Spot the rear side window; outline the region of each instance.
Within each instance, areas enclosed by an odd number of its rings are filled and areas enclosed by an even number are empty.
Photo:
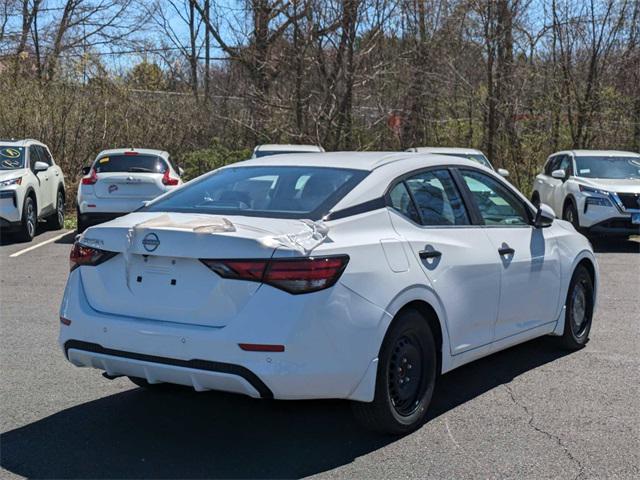
[[[223,169],[174,192],[143,209],[145,211],[202,213],[319,220],[324,216],[331,208],[366,176],[368,172],[359,170],[317,167],[263,166],[265,167],[232,167]]]
[[[470,223],[468,214],[464,205],[460,194],[448,170],[429,170],[408,178],[394,187],[389,194],[391,206],[413,220],[426,226],[443,226],[466,225]]]
[[[142,173],[164,173],[167,168],[165,161],[161,157],[154,155],[148,155],[140,154],[134,155],[119,154],[101,157],[95,161],[94,168],[97,173],[123,172]]]

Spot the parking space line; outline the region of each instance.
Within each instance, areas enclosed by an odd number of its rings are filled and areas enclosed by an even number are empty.
[[[69,231],[63,233],[34,245],[9,255],[9,258],[14,258],[45,245],[53,242],[67,235],[68,235]]]

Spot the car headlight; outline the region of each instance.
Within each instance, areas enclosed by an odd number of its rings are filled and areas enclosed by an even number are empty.
[[[580,192],[591,194],[601,195],[607,197],[609,197],[609,192],[604,190],[580,184],[578,184]]]
[[[0,181],[0,187],[2,187],[14,185],[20,185],[22,180],[22,177],[19,177],[8,180]]]

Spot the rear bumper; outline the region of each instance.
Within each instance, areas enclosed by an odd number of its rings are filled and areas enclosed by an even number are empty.
[[[95,225],[101,223],[103,223],[128,214],[128,212],[121,213],[107,212],[102,212],[98,213],[80,213],[78,220],[82,222],[87,226]]]
[[[98,344],[73,340],[69,340],[64,343],[64,350],[68,360],[75,365],[81,367],[91,367],[101,369],[113,376],[123,375],[144,378],[150,383],[171,383],[194,387],[195,391],[221,390],[248,395],[254,398],[273,398],[273,392],[252,372],[246,368],[239,365],[195,359],[189,360],[183,360],[129,352],[105,348]]]
[[[145,378],[152,383],[165,382],[191,386],[197,390],[218,390],[245,394],[254,397],[284,399],[304,399],[339,398],[366,401],[373,400],[376,359],[389,317],[388,313],[339,284],[324,291],[303,295],[291,295],[268,286],[262,286],[227,326],[217,327],[147,319],[99,312],[88,303],[80,270],[86,266],[70,272],[59,315],[71,321],[70,325],[60,325],[59,342],[69,361],[78,366],[102,369],[111,375],[125,375]],[[240,343],[285,345],[285,352],[244,351],[239,347]]]

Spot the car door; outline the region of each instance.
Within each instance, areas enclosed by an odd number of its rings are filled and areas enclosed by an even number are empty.
[[[43,162],[47,163],[45,158],[42,157],[41,152],[41,147],[38,145],[31,145],[29,148],[29,152],[30,166],[33,173],[36,177],[38,182],[36,194],[37,202],[38,215],[45,215],[52,207],[52,200],[51,185],[52,181],[50,178],[50,169],[44,171],[36,172],[35,167],[36,162]]]
[[[559,297],[561,277],[559,252],[555,240],[550,237],[549,229],[533,227],[533,213],[525,202],[509,185],[483,172],[462,168],[459,172],[471,196],[484,225],[483,229],[492,244],[494,259],[499,263],[501,274],[501,284],[498,317],[495,327],[494,339],[499,340],[556,320]]]
[[[566,181],[569,177],[574,175],[573,166],[573,157],[567,154],[562,156],[555,169],[561,169],[565,171],[566,175],[564,180],[554,179],[555,181],[559,183],[554,189],[548,203],[551,206],[558,217],[562,217],[565,199],[566,197]]]
[[[62,173],[60,167],[54,163],[52,156],[48,149],[43,146],[39,146],[41,158],[49,165],[48,173],[49,177],[49,200],[54,207],[56,207],[58,187],[62,181]]]
[[[549,201],[555,184],[550,181],[552,180],[551,173],[558,162],[558,156],[551,156],[546,163],[542,173],[536,177],[535,188],[538,192],[540,197],[540,201],[552,206]]]
[[[393,227],[408,243],[416,262],[425,274],[425,282],[431,286],[443,305],[446,312],[445,320],[450,340],[451,355],[455,355],[489,345],[493,337],[493,328],[497,317],[500,276],[499,267],[492,244],[479,226],[475,225],[450,171],[445,168],[426,170],[398,180],[390,189],[386,199],[392,210],[391,215]]]

